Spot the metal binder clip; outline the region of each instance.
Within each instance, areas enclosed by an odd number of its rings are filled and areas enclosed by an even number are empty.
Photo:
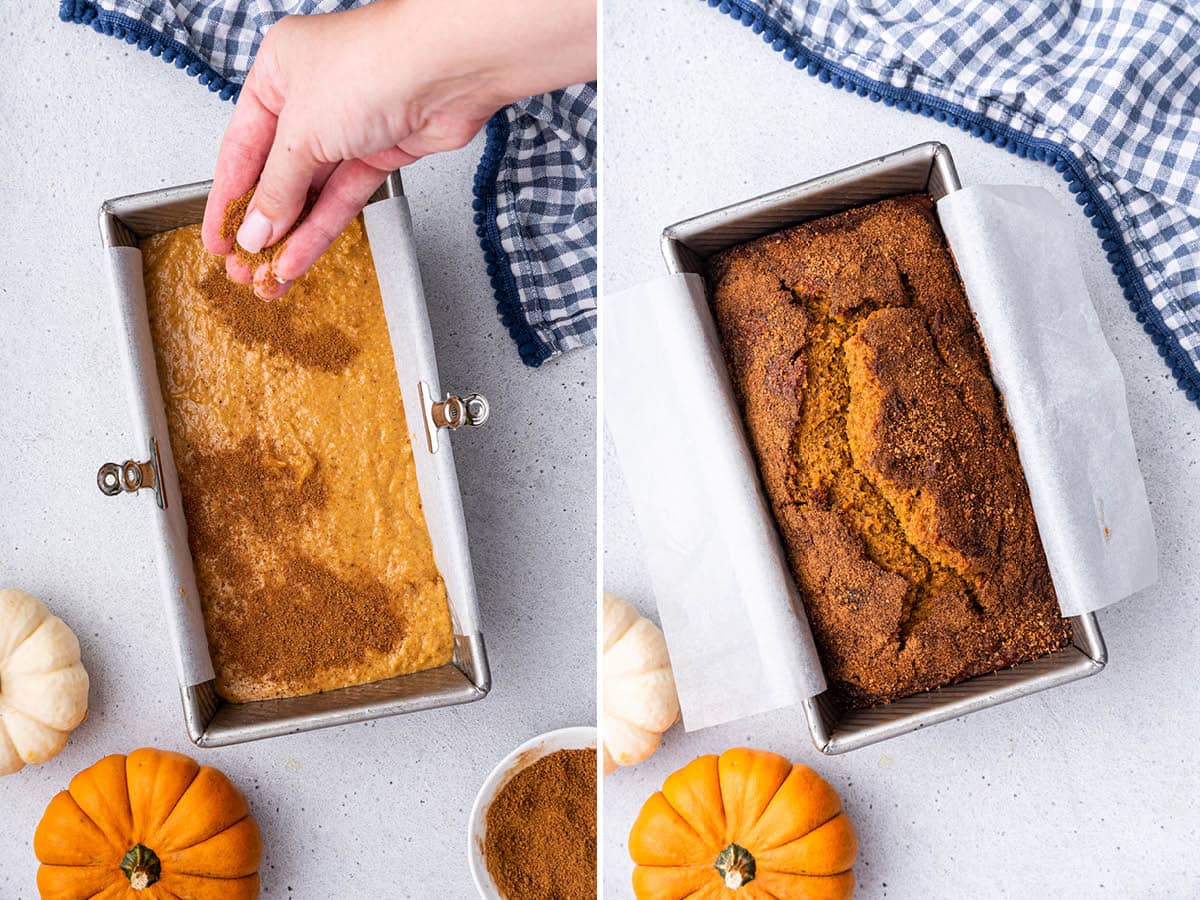
[[[486,422],[490,413],[490,407],[486,398],[480,394],[473,394],[463,397],[451,394],[442,400],[435,400],[431,390],[425,381],[418,382],[419,395],[423,411],[428,445],[431,453],[436,453],[439,445],[438,432],[443,428],[454,430],[464,425],[479,426]]]
[[[132,493],[145,489],[153,489],[158,507],[165,508],[166,498],[162,483],[160,459],[157,442],[152,438],[150,444],[150,459],[144,463],[128,460],[120,464],[109,462],[101,466],[97,474],[97,483],[101,492],[107,496],[115,496],[124,492]]]

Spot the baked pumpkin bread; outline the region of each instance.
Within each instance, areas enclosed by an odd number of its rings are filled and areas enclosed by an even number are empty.
[[[875,705],[1042,656],[1070,642],[1070,624],[1061,617],[1014,442],[960,281],[928,196],[916,195],[892,199],[793,227],[723,251],[709,260],[711,300],[734,387],[833,694],[843,709]]]

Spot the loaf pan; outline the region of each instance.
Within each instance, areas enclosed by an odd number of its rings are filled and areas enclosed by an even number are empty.
[[[708,258],[719,251],[799,223],[904,194],[927,193],[936,201],[961,187],[948,147],[938,142],[928,142],[808,181],[695,217],[667,227],[662,234],[662,251],[670,273],[694,273],[706,279]],[[828,691],[804,701],[803,708],[814,745],[825,754],[843,753],[1095,674],[1104,667],[1108,654],[1095,616],[1091,613],[1069,618],[1073,632],[1073,643],[1045,657],[871,708],[846,712],[839,710]]]
[[[136,436],[129,444],[134,459],[102,465],[96,478],[101,492],[113,497],[134,493],[155,500],[151,541],[157,557],[167,628],[177,660],[185,724],[191,741],[199,747],[215,747],[478,700],[490,691],[490,674],[482,635],[457,476],[445,430],[463,424],[481,424],[487,413],[486,400],[479,395],[440,397],[433,342],[418,273],[410,275],[401,307],[405,311],[402,335],[413,358],[404,360],[403,371],[419,371],[419,378],[399,377],[420,491],[437,563],[447,585],[455,641],[452,662],[437,668],[307,696],[231,704],[218,695],[213,678],[191,684],[184,673],[200,664],[211,672],[207,643],[196,638],[199,603],[161,392],[156,373],[144,292],[140,280],[123,291],[115,274],[121,254],[112,248],[137,248],[140,238],[201,222],[211,182],[203,182],[108,200],[100,207],[99,226],[107,263],[114,271],[115,303]],[[372,203],[404,196],[399,173],[393,173],[372,199]],[[399,328],[389,312],[389,329],[395,346]],[[386,253],[389,248],[371,246],[374,254]],[[192,629],[182,623],[191,616]]]

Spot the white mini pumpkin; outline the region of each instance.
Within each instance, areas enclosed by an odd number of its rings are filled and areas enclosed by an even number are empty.
[[[1,589],[0,594],[0,776],[14,773],[27,764],[39,764],[57,755],[66,744],[70,734],[87,716],[89,680],[81,661],[79,642],[71,629],[32,595],[16,589]]]
[[[603,702],[602,739],[605,775],[619,767],[634,765],[648,758],[658,747],[662,735],[679,718],[679,704],[665,639],[657,625],[642,616],[627,602],[606,592],[603,599],[603,642],[602,675]]]

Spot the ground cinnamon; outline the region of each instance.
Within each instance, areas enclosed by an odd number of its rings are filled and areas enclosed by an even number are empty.
[[[248,436],[232,449],[193,452],[179,470],[185,517],[189,526],[189,543],[196,557],[221,560],[223,576],[239,587],[240,604],[223,604],[221,616],[208,619],[209,642],[220,657],[238,661],[239,675],[246,680],[286,684],[303,678],[313,671],[341,666],[370,654],[389,654],[402,641],[407,625],[398,611],[400,605],[386,584],[366,573],[341,575],[294,547],[294,537],[326,502],[328,492],[320,465],[299,472],[277,462],[287,455],[278,448],[265,446],[257,436]],[[268,568],[261,563],[262,548],[273,548],[276,563]]]
[[[221,237],[233,241],[233,254],[254,273],[264,263],[268,264],[267,277],[274,277],[273,264],[275,259],[282,250],[288,238],[309,213],[316,198],[316,194],[310,194],[301,213],[291,227],[280,240],[256,253],[251,253],[244,249],[236,240],[237,233],[246,216],[250,202],[258,185],[254,184],[247,192],[226,204],[219,232]]]
[[[237,339],[246,345],[265,348],[269,352],[289,357],[301,365],[331,372],[343,372],[360,352],[360,347],[343,331],[331,323],[309,324],[297,311],[304,304],[295,302],[306,289],[302,281],[293,287],[294,295],[271,302],[265,302],[255,294],[252,288],[229,280],[223,269],[213,266],[202,275],[197,286],[213,311]]]
[[[597,783],[597,760],[595,750],[560,750],[536,761],[512,777],[497,794],[487,811],[484,853],[487,868],[505,900],[592,900],[596,897]]]

